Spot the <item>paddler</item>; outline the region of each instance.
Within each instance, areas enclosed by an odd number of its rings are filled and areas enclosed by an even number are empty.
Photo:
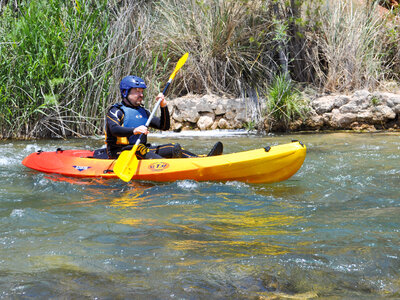
[[[136,76],[130,75],[123,78],[120,83],[120,89],[122,102],[113,105],[108,111],[106,118],[106,126],[105,124],[107,151],[108,158],[117,158],[122,151],[126,150],[130,150],[141,134],[141,140],[136,154],[139,159],[172,158],[189,157],[198,156],[182,148],[178,143],[153,146],[147,143],[147,139],[148,129],[145,125],[150,115],[150,111],[143,107],[143,103],[144,91],[147,87],[143,79]],[[160,117],[154,116],[150,123],[150,127],[161,130],[169,130],[170,126],[170,116],[166,100],[163,94],[159,93],[155,99],[156,102],[162,99],[160,103],[161,113]],[[223,147],[222,142],[217,142],[207,156],[222,155]]]

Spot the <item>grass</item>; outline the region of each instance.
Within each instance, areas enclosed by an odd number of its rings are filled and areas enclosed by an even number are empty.
[[[182,52],[187,51],[191,54],[191,62],[184,69],[184,81],[178,88],[181,93],[222,93],[228,95],[239,95],[262,85],[265,78],[270,78],[278,66],[271,58],[274,54],[275,43],[273,40],[270,1],[256,1],[214,0],[202,1],[190,0],[186,1],[172,0],[160,0],[156,6],[159,20],[160,27],[156,28],[156,40],[155,47],[168,49],[170,58],[176,59]]]

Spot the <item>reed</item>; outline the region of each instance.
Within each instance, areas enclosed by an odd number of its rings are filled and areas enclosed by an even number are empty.
[[[4,6],[0,20],[2,31],[0,45],[0,99],[1,103],[0,112],[2,118],[1,127],[1,134],[6,137],[63,136],[92,132],[96,122],[91,122],[91,118],[104,97],[108,92],[108,70],[100,67],[106,62],[107,44],[107,26],[109,19],[106,0],[90,3],[83,1],[75,1],[75,6],[65,5],[60,1],[32,1],[22,2],[19,10],[12,10],[10,6]],[[97,101],[93,102],[94,97]]]
[[[230,95],[239,95],[244,91],[261,86],[264,80],[272,77],[273,72],[277,69],[277,65],[271,58],[274,54],[274,44],[272,32],[273,23],[271,18],[270,1],[262,1],[208,0],[202,1],[190,0],[186,1],[174,0],[160,0],[156,6],[160,26],[156,28],[154,47],[164,49],[169,53],[169,57],[178,58],[182,52],[187,51],[191,53],[191,59],[183,72],[184,81],[178,88],[180,93],[192,92],[197,93],[224,93]]]
[[[320,8],[316,15],[318,23],[318,30],[314,32],[310,32],[311,38],[315,40],[314,48],[319,50],[314,51],[314,59],[310,59],[318,77],[317,80],[321,83],[324,90],[335,92],[342,92],[365,88],[368,89],[374,89],[384,80],[389,76],[391,70],[384,65],[387,58],[387,53],[384,48],[385,30],[385,22],[383,18],[377,15],[373,9],[360,9],[355,7],[351,1],[337,1],[333,4],[327,4]]]

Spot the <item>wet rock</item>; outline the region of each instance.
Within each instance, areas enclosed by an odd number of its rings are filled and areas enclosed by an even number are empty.
[[[303,124],[303,121],[301,120],[297,120],[292,122],[289,124],[289,130],[294,131],[299,130]]]
[[[217,122],[218,128],[223,129],[228,129],[229,127],[229,125],[226,119],[222,118]]]
[[[357,131],[362,131],[373,132],[377,131],[374,125],[365,124],[361,124],[357,122],[355,122],[350,125],[351,129]]]
[[[182,130],[183,126],[183,124],[178,122],[175,122],[173,119],[171,122],[171,128],[173,131],[177,131],[178,132]]]
[[[307,127],[311,128],[318,129],[322,128],[324,126],[325,120],[324,116],[317,115],[313,115],[313,116],[307,119],[305,123]]]

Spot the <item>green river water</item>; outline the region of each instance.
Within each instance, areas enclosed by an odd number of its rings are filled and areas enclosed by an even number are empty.
[[[0,141],[0,298],[5,299],[300,299],[400,299],[400,133],[355,134],[347,133],[259,136],[252,135],[222,136],[215,134],[204,136],[178,135],[149,137],[154,143],[177,142],[195,153],[206,153],[218,139],[224,143],[226,153],[285,143],[297,138],[307,145],[307,157],[300,171],[289,180],[273,184],[224,183],[184,181],[169,183],[133,182],[128,184],[119,180],[75,179],[42,174],[25,168],[20,162],[26,155],[39,149],[52,151],[59,147],[66,149],[91,149],[102,146],[101,139],[89,139],[25,141]]]

